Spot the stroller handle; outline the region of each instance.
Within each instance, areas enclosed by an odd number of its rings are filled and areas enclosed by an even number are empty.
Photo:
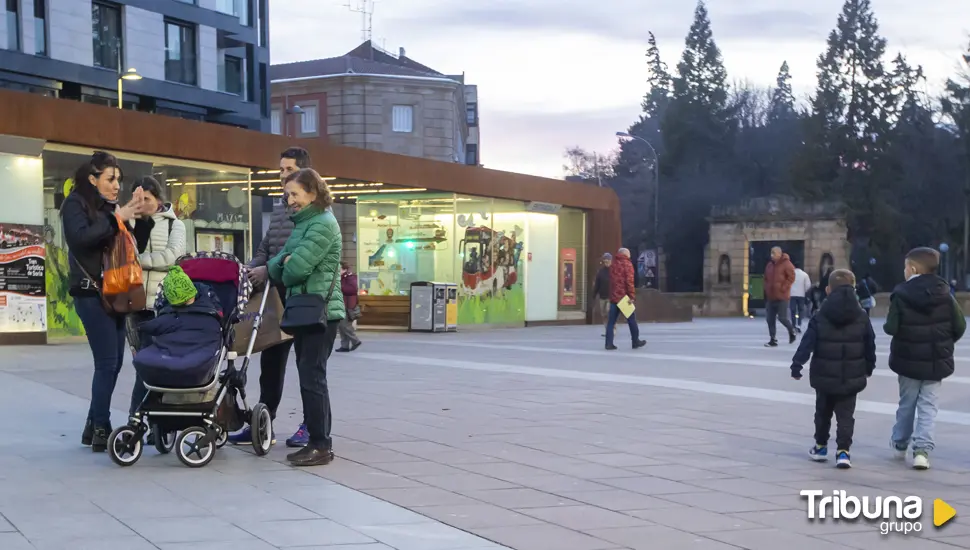
[[[248,344],[246,356],[248,359],[252,354],[256,340],[257,334],[262,322],[265,307],[270,288],[267,284],[267,288],[263,290],[259,308],[253,323],[253,327]]]

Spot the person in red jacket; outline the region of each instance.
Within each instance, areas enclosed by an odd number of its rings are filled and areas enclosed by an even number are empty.
[[[341,352],[352,352],[359,348],[362,343],[356,333],[355,321],[360,317],[360,308],[358,302],[358,277],[350,268],[348,262],[341,262],[341,289],[344,299],[347,314],[345,318],[341,320],[338,328],[341,340],[341,347],[334,351]]]
[[[771,259],[765,267],[764,278],[764,288],[766,304],[766,315],[769,331],[770,341],[764,346],[769,347],[777,347],[776,332],[776,319],[789,331],[789,343],[794,343],[796,339],[796,333],[788,318],[789,304],[792,286],[795,281],[795,269],[788,254],[783,253],[782,248],[775,246],[771,251]]]
[[[634,301],[636,292],[634,280],[635,272],[630,257],[630,251],[625,248],[620,248],[610,267],[610,304],[606,335],[606,350],[617,350],[613,342],[616,322],[620,314],[619,303],[628,297]],[[647,345],[645,341],[640,339],[635,312],[626,319],[631,334],[633,350]]]

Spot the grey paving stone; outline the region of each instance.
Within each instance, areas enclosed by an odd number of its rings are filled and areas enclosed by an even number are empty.
[[[527,525],[541,523],[541,521],[522,513],[518,513],[498,506],[483,503],[474,505],[454,506],[416,507],[415,511],[421,514],[459,528],[467,530],[495,527]]]
[[[192,518],[168,518],[158,519],[147,517],[126,520],[126,524],[138,534],[154,544],[175,543],[189,543],[215,541],[244,541],[253,539],[252,535],[229,522],[214,516],[204,516]]]
[[[319,544],[360,544],[376,542],[373,538],[327,519],[315,519],[296,521],[270,521],[246,523],[243,527],[248,533],[277,547],[321,545]]]
[[[713,540],[702,536],[684,532],[664,526],[655,525],[642,527],[611,529],[606,529],[591,531],[590,534],[602,540],[621,545],[625,548],[633,550],[653,550],[657,549],[670,550],[736,550],[738,547]]]
[[[682,504],[717,513],[733,513],[772,510],[782,508],[777,505],[761,500],[724,493],[709,491],[711,492],[683,493],[677,494],[661,495],[660,498]]]
[[[13,532],[17,529],[0,513],[0,533]]]
[[[548,524],[494,528],[477,530],[478,534],[486,538],[514,549],[519,550],[613,550],[618,547],[615,543],[571,530],[560,526]]]
[[[648,522],[635,517],[589,505],[547,508],[533,508],[520,510],[521,512],[535,518],[541,519],[547,522],[580,531],[588,531],[598,529],[646,526]]]
[[[472,499],[510,509],[575,505],[579,503],[562,496],[527,488],[468,491],[461,493]]]
[[[696,492],[699,488],[681,482],[673,481],[657,477],[641,476],[621,479],[600,480],[599,483],[622,489],[647,495],[664,495]]]
[[[730,515],[712,512],[697,508],[684,506],[675,508],[659,508],[629,511],[625,512],[629,515],[643,519],[649,522],[691,533],[700,534],[715,531],[724,531],[746,529],[764,529],[766,525],[747,520],[736,515]]]
[[[77,515],[69,515],[57,514],[57,521],[51,521],[50,513],[55,513],[55,509],[50,509],[42,516],[34,516],[23,518],[15,516],[7,519],[31,542],[44,540],[57,541],[65,541],[75,539],[110,538],[132,536],[136,534],[127,526],[105,513]]]
[[[258,539],[253,538],[248,540],[224,541],[212,541],[188,543],[163,543],[156,546],[161,550],[278,550],[278,547]]]
[[[592,505],[608,510],[617,511],[638,510],[658,508],[684,508],[680,505],[660,498],[618,489],[611,490],[570,493],[563,493],[562,496],[574,501]]]
[[[471,490],[483,490],[506,489],[517,488],[514,484],[494,478],[467,472],[465,473],[435,476],[416,476],[411,478],[416,482],[460,493]]]
[[[622,468],[639,467],[645,467],[661,465],[662,461],[634,454],[624,453],[600,453],[596,454],[589,454],[579,455],[579,458],[590,462]]]
[[[762,530],[743,530],[707,533],[706,536],[747,550],[777,550],[781,548],[792,550],[812,550],[819,547],[820,543],[818,538],[808,536],[775,529],[766,529]],[[853,547],[840,544],[836,540],[824,544],[825,549],[840,550],[846,550]],[[878,548],[882,549],[882,545],[878,546],[870,546],[869,548]]]
[[[474,500],[456,493],[433,487],[426,486],[417,488],[373,489],[365,489],[364,492],[381,499],[405,507],[474,504]]]
[[[115,537],[107,538],[99,537],[83,539],[72,539],[54,540],[42,539],[31,541],[35,550],[63,550],[67,549],[74,550],[157,550],[158,546],[139,536],[128,536],[126,537]],[[8,549],[2,543],[0,538],[0,548]]]
[[[0,547],[4,550],[36,550],[36,547],[32,545],[28,541],[22,534],[15,532],[4,532],[0,534]]]
[[[733,479],[702,479],[690,480],[690,484],[702,488],[736,495],[749,497],[772,496],[797,495],[798,491],[791,488],[769,483],[747,479],[731,478]]]
[[[429,522],[421,524],[374,526],[361,527],[360,531],[366,535],[397,550],[460,550],[483,549],[491,547],[498,550],[495,545],[474,535],[434,522]]]

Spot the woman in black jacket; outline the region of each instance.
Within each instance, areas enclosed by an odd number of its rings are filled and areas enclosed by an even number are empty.
[[[102,277],[102,260],[104,253],[119,230],[118,219],[126,223],[142,215],[144,207],[143,192],[136,190],[133,200],[124,206],[117,205],[122,175],[117,159],[108,153],[97,152],[78,169],[74,178],[74,189],[62,204],[60,212],[69,253],[69,270],[70,294],[73,298],[76,311],[84,327],[94,360],[91,402],[82,437],[82,444],[91,446],[94,452],[104,452],[111,429],[110,420],[111,399],[124,358],[125,344],[125,327],[124,316],[110,314],[104,309],[99,293]]]

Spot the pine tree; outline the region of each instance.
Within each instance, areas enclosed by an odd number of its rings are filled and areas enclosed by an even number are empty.
[[[662,60],[654,32],[648,32],[648,49],[646,53],[648,69],[648,91],[644,98],[642,103],[643,117],[649,119],[657,119],[663,115],[669,102],[671,93],[671,77],[667,65]]]
[[[776,79],[776,86],[772,91],[768,114],[768,122],[771,123],[782,121],[790,120],[796,117],[795,102],[791,82],[791,77],[788,62],[784,61],[780,68],[779,72]]]

